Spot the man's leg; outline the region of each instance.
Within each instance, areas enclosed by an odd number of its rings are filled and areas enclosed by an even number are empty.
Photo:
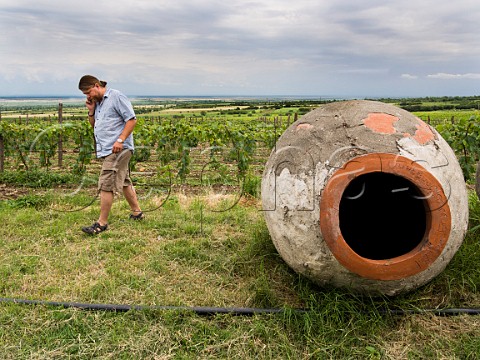
[[[134,215],[140,214],[141,210],[140,205],[139,205],[135,189],[134,189],[133,185],[123,186],[123,193],[130,207],[133,214]]]
[[[103,231],[107,230],[108,218],[113,204],[116,175],[116,154],[112,154],[104,158],[99,178],[98,187],[100,194],[100,214],[97,222],[90,226],[81,228],[83,232],[90,234],[97,234]]]
[[[83,227],[82,231],[88,234],[93,235],[97,234],[106,230],[107,230],[108,218],[113,203],[113,199],[114,195],[113,192],[101,190],[100,193],[100,213],[98,221],[93,224],[94,225]]]
[[[114,196],[113,192],[108,191],[104,191],[102,190],[100,194],[100,215],[98,221],[98,223],[102,226],[106,225],[108,222],[108,218],[110,211],[112,207]]]

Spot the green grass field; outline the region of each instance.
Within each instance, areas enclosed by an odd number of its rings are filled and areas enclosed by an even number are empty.
[[[393,298],[362,297],[340,289],[320,288],[292,271],[281,259],[272,244],[261,214],[259,200],[245,196],[230,211],[214,212],[229,207],[236,198],[230,194],[203,193],[189,194],[184,191],[143,200],[143,208],[151,210],[144,222],[129,222],[126,202],[121,197],[115,202],[110,221],[111,229],[96,237],[85,236],[79,228],[96,219],[98,203],[81,210],[88,199],[87,193],[67,197],[48,191],[3,201],[0,210],[1,231],[0,254],[1,294],[5,298],[68,302],[162,306],[182,306],[270,308],[284,308],[285,312],[278,314],[260,314],[252,316],[218,315],[200,316],[191,311],[150,309],[125,312],[94,311],[39,305],[22,305],[6,303],[0,305],[0,356],[7,359],[56,358],[241,358],[254,359],[290,358],[294,359],[339,358],[476,358],[480,353],[480,318],[467,315],[442,317],[427,313],[392,315],[386,309],[480,308],[480,298],[477,289],[480,279],[480,270],[477,265],[480,248],[477,230],[470,231],[460,250],[444,272],[427,285],[411,293]],[[480,205],[476,196],[471,194],[471,228],[480,225]],[[299,313],[294,309],[309,309]]]

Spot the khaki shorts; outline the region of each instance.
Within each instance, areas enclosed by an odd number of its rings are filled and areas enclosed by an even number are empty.
[[[125,149],[119,153],[113,153],[103,158],[103,162],[98,184],[98,189],[104,191],[112,192],[115,194],[123,190],[123,187],[130,186],[132,183],[129,174],[129,162],[132,155],[132,151],[128,149]]]

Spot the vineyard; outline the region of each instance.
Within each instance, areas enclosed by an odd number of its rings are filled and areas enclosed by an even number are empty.
[[[246,178],[253,179],[254,186],[258,186],[258,178],[265,162],[278,137],[298,117],[298,111],[308,111],[308,109],[291,109],[275,113],[243,114],[238,110],[227,110],[227,113],[211,112],[206,117],[206,111],[189,112],[185,115],[175,112],[160,116],[152,115],[156,109],[149,108],[149,115],[141,114],[146,111],[143,106],[135,110],[140,113],[135,131],[135,152],[131,164],[131,170],[138,186],[164,188],[176,184],[207,185],[224,185],[241,186]],[[52,175],[56,174],[70,177],[67,182],[78,183],[81,178],[89,177],[94,179],[97,175],[97,164],[93,132],[84,112],[79,114],[77,109],[68,109],[69,115],[60,113],[56,117],[31,114],[22,116],[4,116],[0,123],[0,168],[5,183],[10,181],[12,172],[16,172],[15,178],[19,177],[18,172],[29,173],[47,172]]]
[[[165,106],[136,106],[138,118],[135,134],[136,151],[132,160],[132,169],[141,183],[190,182],[200,181],[222,183],[236,183],[248,176],[259,176],[271,150],[284,130],[300,116],[322,103],[308,103],[302,107],[293,107],[289,104],[276,104],[269,107],[242,105],[234,107],[223,107],[231,110],[220,110],[214,105],[209,108],[203,105],[200,110],[194,107],[182,112],[169,112]],[[88,173],[89,165],[95,162],[95,144],[92,129],[87,120],[84,109],[75,107],[64,110],[61,103],[57,112],[46,117],[45,113],[57,110],[51,108],[47,110],[31,108],[20,111],[18,117],[8,113],[0,118],[0,172],[19,171],[43,171],[83,176]],[[436,128],[456,152],[466,179],[471,181],[478,161],[480,130],[478,120],[478,110],[450,110],[415,113],[423,120]]]

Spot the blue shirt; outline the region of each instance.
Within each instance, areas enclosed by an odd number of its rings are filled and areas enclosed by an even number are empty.
[[[103,157],[111,154],[113,146],[121,134],[127,121],[135,118],[135,114],[131,103],[124,94],[117,90],[111,89],[107,89],[101,102],[96,104],[95,113],[94,136],[95,136],[97,157]],[[123,144],[124,149],[134,150],[133,136],[131,133],[125,140]]]

